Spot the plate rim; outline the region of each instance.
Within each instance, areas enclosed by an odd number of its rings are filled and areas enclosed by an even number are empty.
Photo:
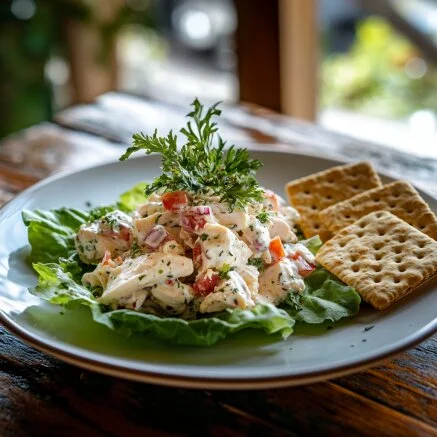
[[[30,345],[41,351],[64,361],[92,371],[96,371],[109,375],[138,381],[183,388],[240,389],[278,388],[287,386],[305,384],[320,381],[353,373],[379,363],[418,344],[437,332],[437,316],[426,325],[407,337],[402,339],[377,353],[368,353],[366,358],[358,358],[342,365],[334,364],[323,370],[319,370],[290,375],[254,377],[208,377],[204,376],[196,377],[172,374],[142,369],[135,369],[119,364],[106,362],[102,359],[96,359],[89,356],[85,357],[73,351],[64,349],[61,344],[57,347],[50,344],[36,333],[23,328],[0,308],[0,323],[9,331]],[[115,165],[117,161],[112,158],[105,160],[100,163],[66,171],[61,171],[38,182],[17,195],[0,208],[0,221],[3,214],[8,217],[8,209],[12,208],[10,213],[14,213],[13,204],[28,196],[34,191],[52,182],[70,175],[87,171],[93,168]],[[335,166],[350,161],[336,157],[319,155],[292,150],[288,151],[273,149],[269,146],[258,145],[248,150],[251,152],[265,152],[278,154],[297,155],[326,160]],[[423,188],[418,189],[437,201],[437,197]],[[378,171],[383,176],[394,177],[390,172]],[[134,159],[147,159],[148,157],[141,156]],[[97,353],[98,357],[106,354]]]
[[[18,323],[8,318],[0,309],[0,322],[6,329],[29,345],[51,356],[84,369],[102,373],[106,375],[142,382],[175,387],[203,389],[221,389],[225,390],[234,389],[258,389],[277,388],[308,384],[345,376],[365,369],[378,364],[420,343],[437,331],[437,318],[432,321],[415,333],[408,337],[411,340],[407,342],[400,340],[385,352],[369,357],[365,360],[359,359],[348,364],[311,372],[285,376],[261,377],[254,378],[192,377],[181,375],[174,375],[150,371],[138,370],[97,360],[52,346],[39,339],[37,335],[26,331]]]

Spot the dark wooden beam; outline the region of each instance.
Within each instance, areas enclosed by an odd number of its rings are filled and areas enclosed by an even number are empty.
[[[257,104],[277,111],[281,110],[280,81],[279,42],[279,23],[278,0],[235,0],[238,19],[238,26],[236,34],[236,46],[238,61],[238,75],[240,91],[240,100]]]

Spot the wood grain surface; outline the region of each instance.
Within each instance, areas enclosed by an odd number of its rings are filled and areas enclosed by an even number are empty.
[[[239,391],[208,391],[167,388],[122,380],[79,369],[35,350],[0,327],[0,437],[39,436],[208,436],[306,436],[437,436],[437,337],[432,337],[418,346],[371,369],[334,380],[295,388],[249,392]],[[156,126],[164,132],[179,125],[186,111],[174,106],[133,96],[111,93],[98,99],[96,104],[69,109],[58,115],[54,123],[46,123],[19,133],[5,140],[0,147],[0,203],[4,203],[22,190],[54,172],[72,169],[118,156],[134,131],[147,131]],[[371,159],[380,168],[396,173],[437,194],[437,162],[407,155],[339,136],[313,125],[286,118],[261,108],[244,105],[226,108],[222,123],[225,137],[238,144],[270,143],[272,148],[312,152],[333,157],[351,159]]]

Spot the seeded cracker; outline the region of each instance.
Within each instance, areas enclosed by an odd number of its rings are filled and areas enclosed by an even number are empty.
[[[412,226],[436,240],[437,240],[437,218],[426,203],[420,196],[416,190],[408,183],[404,181],[398,181],[364,192],[342,202],[336,204],[325,209],[320,212],[320,219],[324,225],[334,234],[364,216],[375,211],[388,211],[405,221]]]
[[[383,309],[414,290],[422,283],[437,272],[437,242],[389,212],[380,211],[369,214],[343,229],[322,247],[316,255],[316,259],[320,264],[347,284],[355,288],[363,299],[379,309]]]
[[[360,162],[358,163],[336,167],[288,183],[285,188],[290,202],[299,212],[301,216],[301,221],[300,225],[305,237],[308,238],[318,234],[324,242],[329,239],[332,234],[322,224],[319,217],[319,212],[330,206],[368,190],[382,185],[378,176],[370,163],[366,162]]]

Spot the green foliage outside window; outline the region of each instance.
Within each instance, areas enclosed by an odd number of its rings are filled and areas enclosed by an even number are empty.
[[[362,21],[358,26],[356,40],[348,53],[328,56],[322,65],[322,105],[351,109],[377,116],[393,118],[400,118],[420,109],[430,109],[437,112],[437,68],[421,58],[419,51],[408,40],[396,33],[388,23],[379,17],[371,17]]]

